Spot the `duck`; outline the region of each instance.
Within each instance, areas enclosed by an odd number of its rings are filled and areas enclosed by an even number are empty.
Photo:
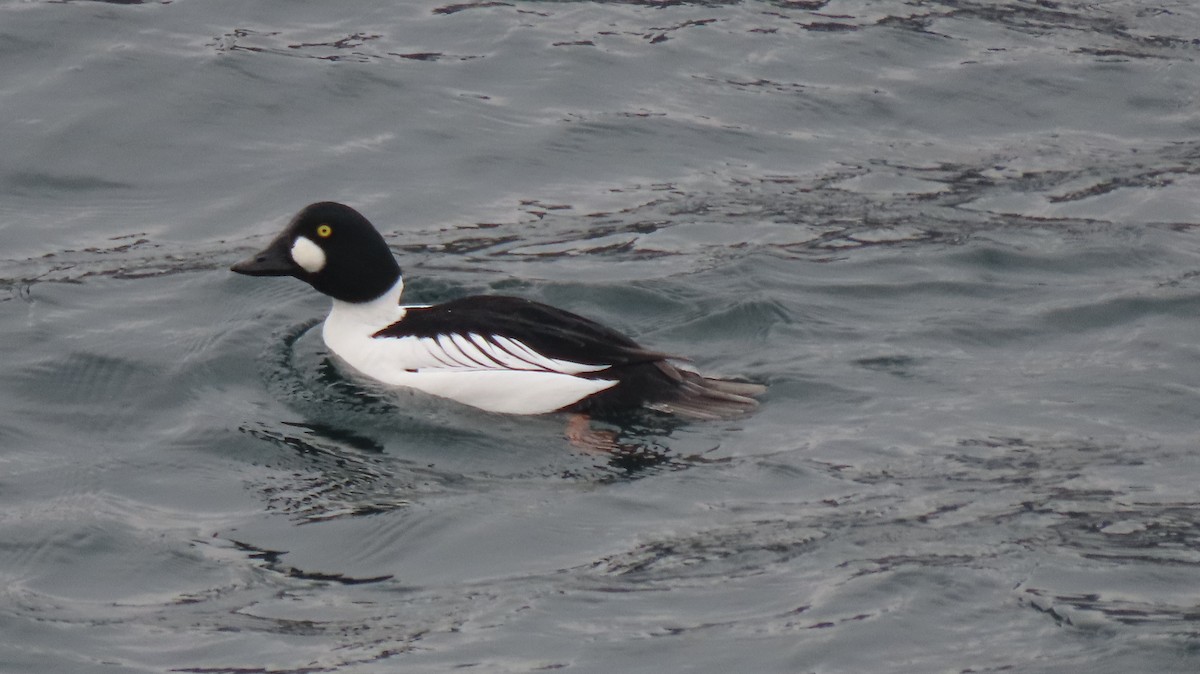
[[[499,295],[468,296],[436,304],[401,305],[404,282],[400,266],[379,230],[359,211],[339,202],[326,201],[306,205],[267,246],[229,269],[241,275],[295,277],[333,300],[320,332],[327,349],[354,372],[392,387],[412,389],[493,413],[516,415],[572,413],[584,419],[645,410],[698,420],[736,419],[754,411],[767,387],[747,380],[704,376],[678,356],[643,347],[628,336],[588,318],[530,299]]]

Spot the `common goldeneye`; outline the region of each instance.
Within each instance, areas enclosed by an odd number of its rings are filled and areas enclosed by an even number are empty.
[[[507,296],[470,296],[435,305],[399,305],[403,284],[401,269],[384,239],[362,214],[341,203],[321,202],[303,208],[264,250],[230,267],[233,272],[254,276],[295,276],[334,300],[323,326],[322,337],[328,348],[358,372],[389,385],[412,388],[492,412],[515,414],[540,414],[561,411],[597,415],[642,407],[699,419],[732,418],[754,410],[764,385],[706,377],[668,361],[679,358],[643,348],[624,335],[584,317],[534,301]]]

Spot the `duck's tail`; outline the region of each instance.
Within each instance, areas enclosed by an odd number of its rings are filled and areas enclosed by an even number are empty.
[[[708,377],[688,369],[682,369],[664,361],[656,363],[663,373],[678,383],[672,398],[649,403],[645,406],[657,411],[703,420],[731,419],[744,416],[754,411],[760,404],[755,398],[762,395],[768,388],[764,385],[745,381]]]

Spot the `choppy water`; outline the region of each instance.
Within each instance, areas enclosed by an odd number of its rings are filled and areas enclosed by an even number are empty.
[[[1200,510],[1197,406],[1200,402],[1200,106],[1200,10],[1189,0],[1149,2],[792,1],[762,2],[22,2],[0,1],[0,670],[14,672],[528,672],[1192,672],[1200,668]],[[332,366],[314,329],[327,303],[298,281],[237,278],[226,267],[272,235],[295,209],[318,198],[348,201],[379,223],[403,260],[413,302],[495,291],[540,299],[605,321],[660,349],[691,354],[702,367],[771,383],[762,412],[744,421],[620,429],[630,451],[610,458],[578,453],[562,439],[562,418],[502,418],[361,385]]]

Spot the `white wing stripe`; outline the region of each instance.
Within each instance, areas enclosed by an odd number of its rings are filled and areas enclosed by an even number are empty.
[[[384,341],[395,344],[399,350],[394,365],[409,371],[426,369],[435,370],[520,371],[533,372],[539,371],[570,375],[602,371],[612,366],[608,364],[592,365],[544,356],[516,339],[497,335],[452,333],[428,337],[389,338]]]
[[[451,335],[439,335],[436,339],[436,343],[446,357],[460,367],[474,368],[479,366],[477,364],[473,364],[461,351],[454,342]]]
[[[433,360],[445,367],[456,367],[456,364],[444,357],[445,355],[441,348],[437,344],[435,340],[431,338],[418,338],[417,343],[422,346]]]
[[[499,345],[476,333],[471,333],[468,337],[476,347],[500,367],[505,369],[526,370],[538,370],[542,369],[531,363],[521,359],[503,349]]]
[[[541,369],[557,371],[552,360],[534,351],[522,343],[507,337],[499,336],[492,337],[507,350],[515,356],[530,363]]]
[[[519,345],[506,338],[498,336],[491,336],[497,350],[504,354],[506,358],[512,358],[519,362],[527,365],[536,370],[542,370],[546,369],[543,365],[539,364],[537,354],[531,354],[528,349],[517,348]]]
[[[531,357],[530,361],[544,369],[565,374],[574,374],[599,371],[609,368],[609,364],[595,365],[589,365],[578,363],[572,361],[549,358],[532,350],[521,342],[510,338],[499,336],[493,336],[494,340],[519,357],[526,359],[518,353],[514,352],[513,348],[523,351]]]
[[[466,336],[461,334],[456,333],[450,335],[450,338],[463,354],[467,358],[473,362],[479,367],[487,369],[496,369],[497,363],[490,359]]]

